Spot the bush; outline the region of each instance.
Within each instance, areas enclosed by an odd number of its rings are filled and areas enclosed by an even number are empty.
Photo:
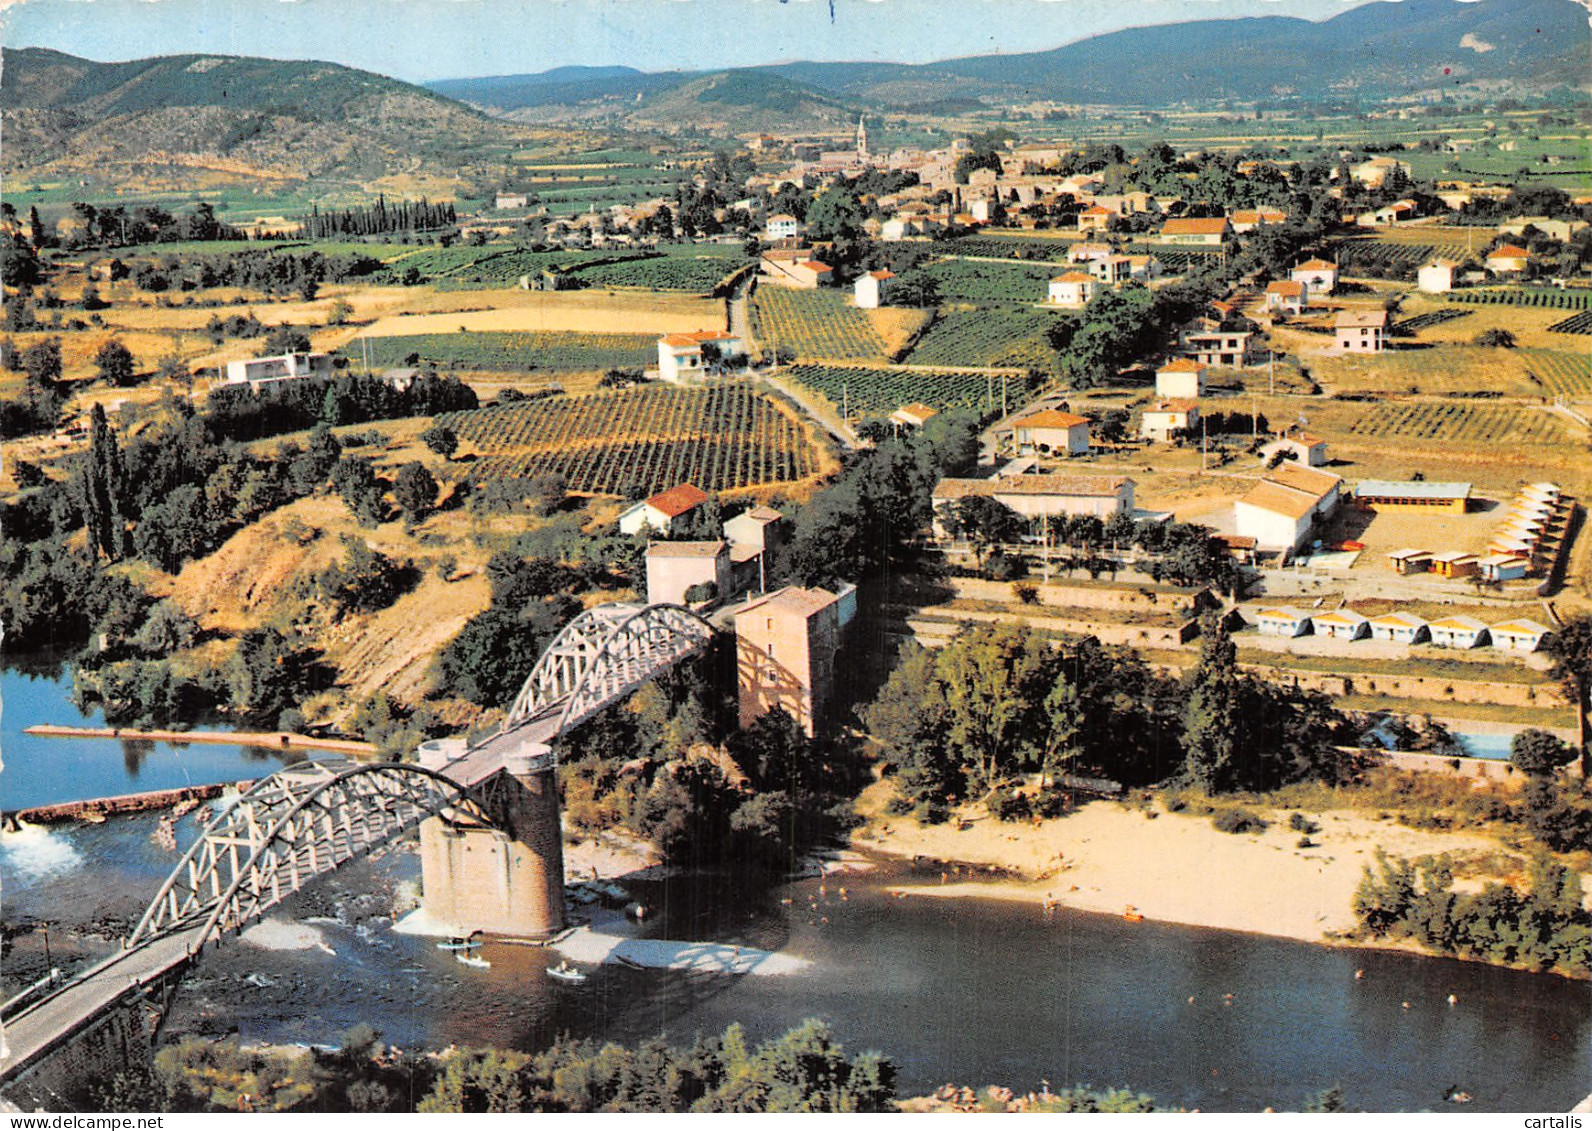
[[[998,819],[1004,822],[1028,820],[1032,815],[1032,808],[1029,798],[1024,794],[1008,789],[1001,789],[992,794],[986,804],[990,812]]]
[[[1265,831],[1268,825],[1263,819],[1245,809],[1232,809],[1219,811],[1213,819],[1213,826],[1220,831],[1231,833],[1259,833]]]
[[[1021,604],[1030,605],[1037,603],[1038,599],[1038,587],[1030,583],[1019,583],[1013,585],[1012,590],[1014,595]]]
[[[1297,812],[1290,814],[1288,825],[1290,829],[1308,835],[1319,831],[1319,825],[1309,820],[1302,814]]]
[[[942,801],[931,799],[918,803],[913,809],[912,814],[920,823],[932,825],[942,824],[949,820],[950,810],[949,805]]]

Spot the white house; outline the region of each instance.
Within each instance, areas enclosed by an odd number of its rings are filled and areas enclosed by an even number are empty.
[[[1084,307],[1094,296],[1100,285],[1092,275],[1076,271],[1072,271],[1053,278],[1049,283],[1047,302],[1052,305],[1076,309]]]
[[[1355,640],[1370,635],[1371,631],[1369,619],[1351,609],[1341,608],[1330,612],[1313,614],[1311,619],[1316,634],[1336,639]]]
[[[921,428],[929,419],[938,414],[938,410],[930,406],[917,402],[897,408],[888,418],[892,423],[902,427]]]
[[[1338,268],[1336,264],[1317,258],[1313,258],[1295,266],[1290,273],[1290,280],[1305,284],[1313,293],[1330,294],[1335,290],[1338,279]]]
[[[1525,271],[1530,262],[1530,251],[1513,244],[1505,244],[1495,249],[1486,256],[1485,263],[1488,270],[1496,274],[1515,274]]]
[[[622,513],[619,519],[621,532],[634,535],[649,527],[666,535],[672,533],[675,523],[683,519],[697,507],[708,501],[711,496],[691,484],[680,484],[634,505]]]
[[[1128,256],[1122,255],[1110,255],[1090,260],[1088,264],[1088,272],[1105,286],[1115,286],[1131,278],[1131,264]]]
[[[1140,438],[1156,442],[1170,442],[1174,437],[1174,433],[1191,434],[1197,432],[1200,426],[1200,410],[1198,402],[1190,400],[1164,401],[1143,411],[1139,431]]]
[[[1306,431],[1297,424],[1290,424],[1278,430],[1277,438],[1264,446],[1260,452],[1261,459],[1268,464],[1280,452],[1306,466],[1313,467],[1324,466],[1327,461],[1327,440],[1317,435]]]
[[[769,217],[766,226],[767,238],[772,241],[798,238],[801,228],[801,224],[794,215],[784,214],[777,214]]]
[[[261,387],[284,382],[320,377],[329,377],[334,370],[331,354],[299,352],[273,356],[226,362],[226,384],[249,384],[252,390],[257,392]]]
[[[1386,310],[1369,311],[1344,311],[1339,313],[1334,322],[1335,342],[1339,349],[1351,352],[1380,352],[1386,349],[1389,319]]]
[[[1406,644],[1414,644],[1428,636],[1427,622],[1422,618],[1409,613],[1395,611],[1371,619],[1370,626],[1371,635],[1374,640]]]
[[[645,552],[648,604],[687,604],[687,594],[694,586],[712,585],[714,597],[728,597],[732,595],[730,548],[728,542],[720,539],[708,541],[652,542]]]
[[[659,376],[662,381],[679,384],[691,384],[705,379],[715,371],[720,360],[746,351],[739,336],[715,330],[664,335],[657,342]],[[704,346],[717,355],[717,360],[712,360],[704,354]]]
[[[1266,552],[1292,552],[1309,540],[1317,522],[1330,517],[1340,502],[1341,478],[1331,473],[1286,462],[1265,476],[1260,483],[1234,503],[1236,534],[1256,539],[1257,549]]]
[[[1057,410],[1042,410],[1014,422],[1013,430],[1016,449],[1019,454],[1045,452],[1070,456],[1087,455],[1089,451],[1089,422],[1086,418]]]
[[[1304,635],[1311,630],[1312,617],[1309,613],[1292,607],[1283,606],[1259,609],[1257,613],[1257,628],[1260,634],[1292,638]]]
[[[1298,315],[1308,306],[1308,284],[1289,279],[1274,281],[1268,285],[1265,297],[1267,311]]]
[[[1527,652],[1537,651],[1543,640],[1552,631],[1546,626],[1527,618],[1519,618],[1493,625],[1489,630],[1493,648],[1506,651]]]
[[[1157,368],[1155,390],[1158,397],[1170,399],[1195,399],[1204,395],[1204,380],[1208,365],[1185,358],[1176,358]]]
[[[894,273],[888,270],[877,270],[865,273],[857,278],[854,284],[854,295],[856,307],[867,309],[875,309],[883,305],[888,305],[891,282],[895,277]]]
[[[1417,272],[1417,285],[1419,290],[1426,293],[1448,293],[1454,289],[1456,273],[1460,265],[1455,261],[1443,258],[1439,258],[1420,267]]]
[[[1459,615],[1432,622],[1429,626],[1432,642],[1435,646],[1463,649],[1475,648],[1485,641],[1489,631],[1487,625],[1473,617]]]

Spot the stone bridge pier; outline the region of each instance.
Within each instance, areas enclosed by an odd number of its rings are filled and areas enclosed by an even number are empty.
[[[483,810],[492,817],[492,825],[463,819],[431,818],[421,823],[422,903],[431,918],[466,935],[478,930],[494,936],[532,940],[546,938],[564,928],[564,879],[561,827],[554,758],[546,744],[534,743],[505,759],[504,769],[474,789]],[[462,753],[463,742],[444,740],[421,745],[422,766],[439,757],[446,761]]]

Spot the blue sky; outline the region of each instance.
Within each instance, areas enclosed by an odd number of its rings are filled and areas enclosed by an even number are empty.
[[[9,47],[44,46],[104,61],[191,52],[327,59],[410,80],[533,72],[567,64],[626,64],[645,70],[700,69],[795,59],[925,61],[966,55],[1041,50],[1125,26],[1272,14],[1322,20],[1367,0],[831,0],[805,0],[0,0],[0,39]]]

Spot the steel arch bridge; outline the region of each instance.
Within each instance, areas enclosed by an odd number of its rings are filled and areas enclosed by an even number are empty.
[[[554,735],[561,734],[632,692],[682,660],[707,648],[715,632],[711,624],[692,610],[679,605],[613,603],[589,609],[565,626],[539,659],[510,708],[501,730],[506,733],[561,706]]]
[[[391,841],[428,817],[440,816],[477,823],[491,823],[459,784],[436,772],[411,764],[384,763],[304,762],[260,780],[208,826],[173,870],[124,945],[130,950],[162,936],[201,927],[188,949],[196,954],[218,930],[238,929],[302,888],[308,882]]]

